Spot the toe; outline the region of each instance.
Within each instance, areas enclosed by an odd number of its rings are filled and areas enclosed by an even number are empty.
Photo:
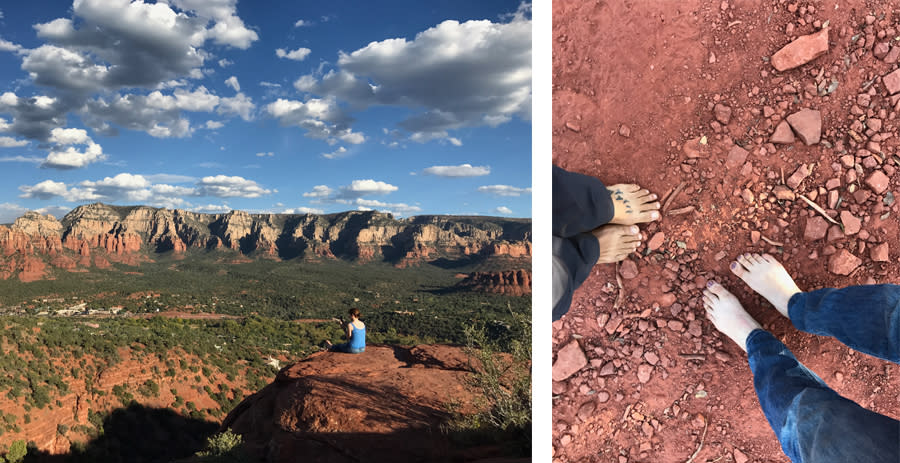
[[[730,264],[730,268],[732,272],[733,273],[739,277],[741,277],[746,273],[746,269],[744,265],[742,265],[739,261],[735,261]]]
[[[755,254],[751,254],[750,258],[753,263],[758,265],[759,264],[766,262],[760,254],[754,253]]]
[[[761,256],[763,260],[764,260],[770,263],[777,263],[777,259],[773,256],[767,253]]]
[[[749,268],[752,264],[752,263],[749,259],[749,254],[743,254],[737,258],[737,261],[746,268],[749,269]]]
[[[712,284],[708,286],[709,290],[714,294],[720,298],[722,298],[731,295],[731,294],[725,287],[721,285],[716,282],[712,282]]]

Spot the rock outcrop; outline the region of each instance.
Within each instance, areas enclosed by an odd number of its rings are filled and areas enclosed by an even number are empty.
[[[412,348],[393,346],[368,346],[366,352],[359,354],[320,352],[281,370],[272,383],[244,400],[223,421],[222,427],[242,435],[246,451],[259,460],[273,463],[303,461],[353,462],[472,461],[497,456],[462,450],[452,444],[438,426],[449,418],[447,405],[456,402],[464,412],[473,410],[474,395],[466,385],[466,357],[461,348],[449,346],[419,346]]]
[[[392,215],[373,211],[354,211],[324,215],[250,214],[241,210],[222,214],[206,214],[141,206],[112,206],[98,203],[76,207],[61,220],[29,211],[8,227],[0,226],[0,278],[7,278],[30,269],[23,279],[31,280],[43,277],[48,269],[40,269],[36,259],[46,266],[74,270],[73,262],[80,266],[116,263],[137,265],[159,253],[183,254],[193,250],[230,250],[252,258],[294,259],[343,259],[363,262],[377,260],[405,266],[442,259],[502,256],[514,259],[531,259],[531,220],[482,217],[439,216],[421,216],[396,220]]]
[[[531,272],[524,269],[495,272],[474,272],[465,277],[456,287],[461,289],[518,296],[527,295],[531,294]]]

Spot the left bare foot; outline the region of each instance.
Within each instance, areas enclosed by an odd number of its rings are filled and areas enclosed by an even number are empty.
[[[614,204],[614,216],[610,222],[611,224],[630,225],[654,221],[660,219],[660,203],[655,201],[658,196],[634,184],[618,184],[607,187]]]
[[[756,329],[760,329],[761,325],[751,316],[746,312],[736,297],[717,282],[709,281],[703,293],[703,302],[707,312],[707,316],[719,331],[726,335],[746,351],[746,340],[750,333]]]

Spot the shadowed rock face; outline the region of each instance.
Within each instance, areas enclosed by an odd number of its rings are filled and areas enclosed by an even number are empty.
[[[69,269],[79,266],[108,266],[111,261],[135,266],[161,252],[185,253],[189,250],[232,250],[247,256],[279,259],[308,258],[333,258],[360,261],[382,260],[401,266],[439,259],[458,259],[471,256],[485,257],[498,256],[527,259],[531,256],[531,220],[483,217],[421,216],[397,220],[392,215],[371,211],[355,211],[324,215],[253,214],[236,210],[225,214],[205,214],[140,206],[111,206],[98,203],[75,208],[60,221],[30,211],[9,227],[0,226],[0,278],[8,278],[18,273],[23,280],[30,281],[44,277],[46,264]]]
[[[473,394],[466,385],[467,357],[460,347],[433,345],[410,348],[395,346],[369,346],[363,354],[318,353],[281,370],[273,382],[237,406],[224,420],[222,429],[230,428],[243,436],[246,451],[265,462],[324,461],[332,462],[389,461],[401,462],[424,461],[472,461],[485,456],[455,448],[439,427],[449,417],[447,404],[458,403],[464,412],[473,410]]]

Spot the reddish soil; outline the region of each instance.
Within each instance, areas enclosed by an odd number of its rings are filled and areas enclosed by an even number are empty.
[[[832,339],[801,333],[728,271],[728,263],[742,252],[769,252],[781,259],[803,290],[868,283],[900,283],[898,232],[898,123],[895,104],[881,78],[897,68],[874,43],[894,43],[900,29],[898,2],[701,0],[674,2],[557,0],[553,6],[553,162],[567,169],[595,176],[607,183],[639,183],[666,199],[677,188],[661,222],[641,228],[658,248],[639,250],[624,267],[622,298],[617,306],[616,267],[602,264],[576,293],[569,313],[554,325],[554,357],[573,340],[588,363],[566,379],[554,383],[553,441],[555,462],[685,462],[701,447],[692,462],[788,462],[760,409],[744,352],[706,321],[700,297],[707,279],[716,278],[737,295],[750,313],[841,394],[876,412],[900,419],[900,377],[897,366],[851,350]],[[830,28],[829,52],[795,69],[777,72],[768,59],[797,37],[817,32],[827,20]],[[821,143],[768,144],[779,122],[804,108],[819,110],[823,119]],[[848,234],[861,218],[861,231],[846,237],[836,226],[819,239],[807,238],[807,220],[819,215],[798,198],[800,193],[813,200],[839,222],[843,211]],[[865,182],[877,171],[890,179],[886,190]],[[798,184],[788,178],[805,163],[813,173]],[[715,120],[717,103],[732,109],[726,124]],[[828,262],[846,251],[859,261]],[[736,144],[750,152],[744,158],[729,153]],[[707,145],[687,142],[706,135]]]

